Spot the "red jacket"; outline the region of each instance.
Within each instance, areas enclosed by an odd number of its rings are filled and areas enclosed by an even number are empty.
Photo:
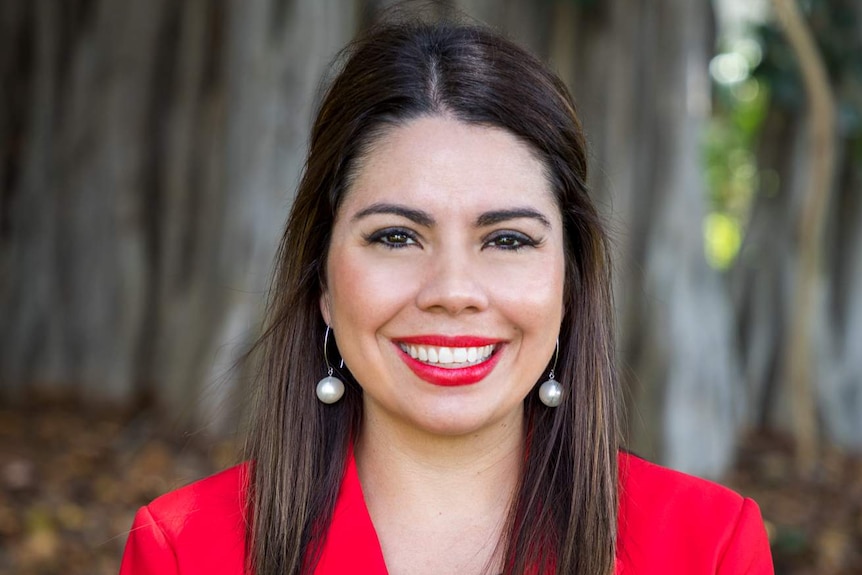
[[[772,560],[763,522],[757,504],[719,485],[660,467],[632,455],[620,454],[620,512],[616,575],[773,574]],[[242,575],[244,562],[243,485],[248,466],[238,466],[162,496],[139,510],[128,538],[120,575]],[[350,459],[316,575],[352,574],[385,575],[386,569],[380,546],[364,501],[354,461]]]

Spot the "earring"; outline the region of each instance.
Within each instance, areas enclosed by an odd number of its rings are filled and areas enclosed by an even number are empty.
[[[561,384],[555,380],[555,375],[554,371],[557,362],[559,350],[559,340],[557,338],[554,361],[554,365],[549,372],[548,379],[539,387],[539,398],[542,403],[548,407],[557,407],[561,404],[563,390]]]
[[[325,404],[333,404],[339,401],[343,396],[345,392],[345,387],[343,382],[339,379],[333,376],[333,369],[329,363],[327,355],[328,339],[330,328],[328,324],[326,327],[324,343],[324,357],[328,370],[328,375],[320,380],[317,384],[316,389],[316,394],[319,400]]]

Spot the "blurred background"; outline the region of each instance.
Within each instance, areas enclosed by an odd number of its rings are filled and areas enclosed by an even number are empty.
[[[304,161],[307,133],[328,65],[343,45],[392,3],[380,0],[3,0],[0,11],[0,574],[114,574],[135,508],[163,492],[237,462],[252,366],[237,364],[257,335],[273,256]],[[591,186],[609,224],[615,251],[619,359],[627,401],[627,438],[633,450],[669,466],[723,482],[758,500],[767,523],[779,574],[862,574],[862,18],[862,1],[853,0],[461,0],[422,3],[428,12],[461,13],[499,28],[549,62],[572,89],[591,144]]]

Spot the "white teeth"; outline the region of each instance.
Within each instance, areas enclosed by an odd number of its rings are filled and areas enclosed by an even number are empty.
[[[413,358],[426,363],[457,367],[461,367],[465,364],[474,364],[483,362],[491,356],[495,348],[494,344],[477,347],[457,347],[413,345],[401,344],[401,349]]]
[[[441,347],[438,351],[438,359],[439,363],[444,364],[449,364],[454,362],[452,350],[447,347]]]

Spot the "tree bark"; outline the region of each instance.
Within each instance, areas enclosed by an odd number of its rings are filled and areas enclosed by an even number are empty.
[[[829,440],[843,447],[858,452],[862,451],[862,357],[859,351],[862,340],[862,267],[862,196],[862,161],[862,137],[845,143],[843,153],[841,175],[830,219],[827,254],[831,255],[827,264],[829,272],[823,285],[825,293],[818,303],[818,311],[823,320],[815,326],[819,344],[817,351],[820,360],[815,365],[818,384],[815,389],[823,428]]]
[[[227,400],[242,380],[241,372],[227,372],[254,339],[275,248],[300,173],[315,90],[327,63],[352,35],[356,24],[353,5],[334,0],[286,2],[274,0],[117,3],[109,1],[56,3],[5,3],[2,25],[31,40],[31,62],[19,65],[16,35],[3,36],[11,54],[0,60],[4,76],[18,74],[16,92],[31,94],[19,147],[11,149],[7,135],[16,131],[9,115],[3,114],[3,173],[17,165],[19,174],[3,194],[0,245],[0,265],[16,281],[4,281],[0,290],[0,393],[18,397],[33,389],[64,390],[96,400],[126,403],[149,393],[180,421],[231,421],[237,411]]]
[[[35,4],[35,53],[32,90],[34,96],[22,151],[22,173],[10,205],[10,272],[19,280],[6,287],[0,306],[4,317],[11,318],[2,336],[2,378],[7,388],[19,388],[24,382],[35,381],[55,390],[74,382],[84,394],[111,400],[127,397],[134,388],[135,351],[140,337],[145,267],[143,222],[150,129],[147,115],[155,48],[161,17],[161,3],[133,4],[95,3],[87,9],[73,3],[59,6],[46,0]]]
[[[745,387],[739,376],[728,294],[718,273],[708,267],[704,255],[702,223],[706,213],[701,168],[700,133],[709,112],[709,84],[706,69],[712,50],[712,15],[708,2],[665,1],[646,4],[608,2],[578,9],[576,27],[555,34],[560,47],[569,36],[577,38],[571,82],[593,149],[592,187],[606,209],[616,250],[616,283],[621,369],[629,394],[629,436],[632,447],[671,466],[702,475],[719,476],[731,463],[745,407]],[[552,58],[561,63],[572,57],[563,53]],[[565,19],[557,18],[556,26],[564,26]]]
[[[226,200],[215,247],[218,309],[222,309],[211,333],[202,379],[206,387],[197,393],[202,399],[200,419],[214,422],[216,429],[225,422],[225,405],[234,405],[234,399],[243,395],[231,392],[241,387],[244,374],[235,372],[224,379],[258,334],[263,310],[264,296],[274,262],[275,250],[303,167],[317,88],[330,61],[354,34],[357,22],[356,5],[337,0],[307,0],[287,3],[279,0],[233,1],[229,4],[226,70],[226,142],[223,173]],[[173,376],[160,380],[170,389]]]
[[[761,183],[736,266],[732,272],[742,355],[745,361],[746,375],[756,393],[758,424],[803,436],[801,446],[806,452],[803,472],[810,467],[821,433],[830,441],[849,449],[862,450],[862,358],[857,350],[862,337],[862,314],[860,307],[862,251],[862,208],[859,201],[861,137],[851,133],[835,134],[826,140],[836,142],[836,168],[827,170],[829,152],[814,137],[810,114],[775,97],[757,148]],[[829,82],[834,94],[853,94],[853,75],[842,76],[837,70],[835,77],[814,82]],[[822,229],[812,231],[810,201],[813,193],[825,205],[815,206],[814,215]],[[854,6],[857,24],[856,46],[862,44],[862,6]],[[808,372],[807,379],[793,388],[788,382]],[[807,269],[809,288],[797,289]],[[794,400],[805,424],[800,432],[798,415],[794,415]],[[798,323],[800,316],[807,316],[808,327],[803,331]],[[808,218],[806,234],[816,234],[805,239],[800,224]],[[805,347],[802,352],[792,350],[791,342]],[[804,370],[789,361],[806,363]],[[820,122],[822,128],[829,126],[829,120]],[[801,297],[807,289],[809,301]]]
[[[791,429],[790,401],[787,386],[782,385],[784,375],[782,358],[786,357],[788,325],[793,316],[792,295],[794,227],[793,209],[804,191],[800,183],[807,179],[807,166],[804,160],[804,126],[794,120],[794,114],[773,108],[769,113],[763,127],[757,153],[761,176],[760,188],[754,202],[738,256],[730,275],[744,376],[749,385],[753,405],[752,422],[760,428]]]
[[[815,370],[812,366],[813,339],[812,324],[819,293],[823,238],[823,226],[831,192],[835,159],[835,104],[825,66],[813,37],[794,0],[773,0],[773,7],[799,63],[809,107],[810,139],[808,158],[811,163],[810,178],[799,219],[798,262],[794,294],[794,315],[790,326],[787,362],[787,375],[792,393],[798,469],[802,474],[810,474],[816,464],[818,445],[817,415],[812,380]]]

